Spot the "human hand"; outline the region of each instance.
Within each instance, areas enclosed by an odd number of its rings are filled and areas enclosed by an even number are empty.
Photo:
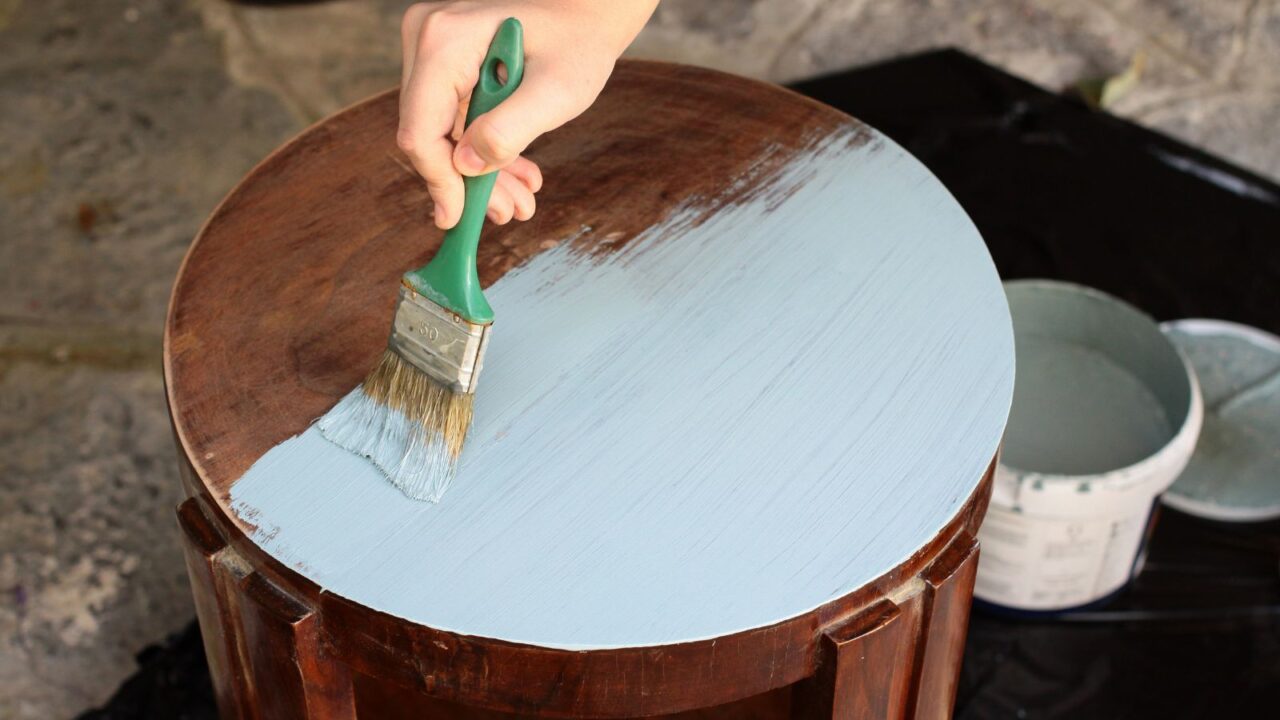
[[[534,195],[543,185],[538,165],[520,155],[536,137],[563,124],[587,109],[600,93],[618,58],[653,12],[658,0],[499,0],[488,2],[465,1],[418,3],[407,9],[402,22],[403,65],[397,143],[426,181],[435,206],[435,224],[444,230],[458,223],[464,202],[463,175],[474,176],[499,171],[486,216],[497,224],[530,219],[536,208]],[[502,20],[515,16],[524,26],[525,68],[522,85],[497,108],[477,118],[469,128],[463,129],[468,100],[489,45]]]

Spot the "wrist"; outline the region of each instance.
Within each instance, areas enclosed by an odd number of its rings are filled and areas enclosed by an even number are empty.
[[[658,5],[658,0],[560,0],[556,3],[582,17],[587,28],[598,36],[616,57],[620,56],[633,41],[647,23]]]

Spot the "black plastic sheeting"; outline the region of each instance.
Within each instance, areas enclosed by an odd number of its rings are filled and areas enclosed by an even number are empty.
[[[1248,527],[1213,523],[1166,509],[1158,522],[1143,572],[1119,598],[1101,608],[1074,613],[1053,621],[1030,622],[1005,619],[977,609],[971,621],[956,711],[957,718],[1243,718],[1280,716],[1280,569],[1277,564],[1277,523]]]
[[[880,129],[925,163],[954,194],[983,234],[1002,278],[1047,277],[1091,285],[1128,301],[1161,320],[1198,316],[1234,320],[1280,334],[1280,187],[1193,148],[1029,84],[955,51],[940,51],[802,83],[796,89],[843,110]],[[1280,522],[1239,525],[1206,521],[1165,508],[1158,520],[1143,573],[1124,593],[1104,607],[1050,621],[1022,621],[974,610],[956,708],[957,718],[1191,718],[1280,717]]]
[[[949,188],[981,229],[1003,278],[1049,277],[1087,284],[1123,298],[1160,319],[1210,317],[1239,321],[1280,334],[1280,187],[1194,149],[1026,83],[955,51],[939,51],[798,84],[795,88],[878,127],[924,162]],[[974,610],[955,711],[958,718],[1191,718],[1280,717],[1280,522],[1239,525],[1210,522],[1165,509],[1156,527],[1143,574],[1111,604],[1052,620],[1022,621]],[[198,631],[195,625],[138,656],[141,668],[103,709],[82,716],[88,718],[215,718],[216,713]]]
[[[1049,277],[1090,285],[1128,301],[1162,320],[1190,317],[1230,319],[1280,334],[1280,187],[1186,145],[1036,87],[955,51],[943,51],[802,83],[796,89],[843,110],[880,129],[925,163],[955,195],[985,237],[1002,278]]]

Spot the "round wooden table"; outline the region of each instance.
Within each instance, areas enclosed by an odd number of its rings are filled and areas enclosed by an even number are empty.
[[[995,269],[969,219],[925,168],[879,133],[832,109],[777,87],[701,69],[624,61],[592,110],[531,148],[547,179],[533,221],[485,229],[478,266],[497,316],[472,431],[454,486],[438,505],[400,496],[368,463],[325,442],[309,425],[361,380],[384,347],[400,273],[425,261],[439,241],[423,183],[394,147],[396,95],[375,96],[312,127],[262,162],[219,206],[195,241],[176,282],[165,339],[165,376],[188,499],[178,510],[207,654],[224,718],[633,717],[694,713],[699,717],[948,717],[954,697],[977,559],[975,538],[1013,391],[1013,348],[1008,311]]]

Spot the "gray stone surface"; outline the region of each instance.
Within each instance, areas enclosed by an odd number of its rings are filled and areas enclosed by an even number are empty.
[[[72,362],[54,365],[20,361],[6,370],[0,381],[0,453],[3,476],[0,480],[0,588],[4,589],[0,621],[0,718],[61,718],[101,701],[134,669],[134,656],[142,647],[183,626],[193,614],[177,539],[173,508],[181,495],[174,474],[174,454],[163,402],[162,382],[154,368],[126,371],[96,368]]]
[[[283,101],[298,121],[307,124],[399,82],[399,35],[400,14],[410,4],[401,0],[346,0],[285,6],[261,5],[236,5],[225,0],[192,0],[211,33],[222,41],[227,74],[240,85],[265,89]]]
[[[240,86],[229,78],[221,45],[191,6],[177,0],[122,2],[0,1],[0,279],[0,718],[59,718],[100,703],[133,671],[135,653],[185,624],[193,613],[176,540],[173,508],[180,496],[159,368],[160,334],[171,280],[193,234],[218,200],[256,161],[300,127],[281,100],[268,91]]]
[[[785,81],[943,46],[955,46],[1051,89],[1061,89],[1082,80],[1107,77],[1123,72],[1139,52],[1146,56],[1145,70],[1136,86],[1108,109],[1163,131],[1273,178],[1280,177],[1280,133],[1273,132],[1280,117],[1280,0],[1058,0],[818,0],[735,2],[731,0],[667,0],[633,47],[632,54],[701,64],[775,81]]]
[[[0,244],[0,267],[8,268],[0,293],[0,314],[10,318],[34,318],[45,323],[64,320],[107,322],[156,328],[162,320],[172,275],[201,219],[248,168],[298,127],[276,98],[261,90],[240,88],[228,79],[219,43],[209,36],[198,15],[179,0],[132,2],[18,2],[7,19],[0,64],[0,190],[0,216],[4,217],[5,242]]]
[[[179,627],[192,615],[171,512],[179,493],[159,371],[159,340],[169,285],[190,239],[216,202],[256,161],[304,125],[397,81],[399,0],[339,0],[310,4],[247,6],[216,0],[0,0],[0,346],[0,719],[67,717],[104,700],[133,669],[133,654]],[[1109,108],[1276,178],[1280,172],[1280,0],[666,0],[630,54],[713,66],[778,82],[952,44],[1053,89],[1122,72],[1140,52],[1146,61],[1138,82]]]

